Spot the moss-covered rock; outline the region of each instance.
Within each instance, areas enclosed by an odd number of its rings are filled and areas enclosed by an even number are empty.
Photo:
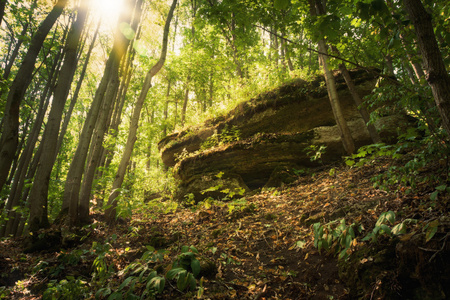
[[[170,135],[159,142],[163,162],[168,166],[174,166],[175,176],[181,181],[176,198],[194,197],[197,202],[207,197],[220,198],[227,197],[222,192],[236,189],[251,190],[264,187],[278,187],[296,180],[296,170],[321,166],[339,160],[346,154],[341,141],[341,133],[336,125],[322,76],[310,81],[296,80],[241,104],[224,116],[209,121],[199,127]],[[370,144],[371,139],[358,110],[342,78],[338,74],[336,77],[342,110],[357,147]],[[405,116],[388,116],[379,119],[374,125],[379,131],[381,137],[388,141],[410,124]],[[368,94],[374,87],[376,78],[370,72],[358,70],[350,73],[356,82],[360,96]],[[223,173],[225,177],[218,179],[214,177],[219,173]],[[316,151],[321,148],[320,156]]]

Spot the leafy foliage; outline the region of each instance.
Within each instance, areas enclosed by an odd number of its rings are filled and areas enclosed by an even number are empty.
[[[351,248],[356,245],[356,234],[361,233],[364,229],[362,225],[358,225],[354,223],[347,225],[345,219],[341,219],[340,221],[333,221],[329,223],[321,225],[321,223],[316,223],[313,225],[314,235],[314,246],[320,251],[323,249],[338,254],[339,259],[345,259],[351,254],[352,250]]]

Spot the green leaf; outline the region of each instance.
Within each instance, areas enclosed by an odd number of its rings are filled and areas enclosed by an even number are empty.
[[[196,286],[196,280],[193,275],[192,273],[188,273],[187,281],[189,285],[191,291],[195,290]]]
[[[189,249],[193,252],[197,254],[199,254],[198,250],[193,246],[190,246]]]
[[[288,7],[290,4],[290,0],[274,0],[274,6],[276,9],[280,9],[280,10],[288,8]]]
[[[157,271],[153,270],[155,271],[153,271],[149,274],[147,278],[149,279],[153,279],[153,278],[157,277]]]
[[[406,232],[406,225],[405,227],[404,222],[403,222],[401,223],[400,223],[396,225],[392,228],[392,234],[396,235],[405,234]]]
[[[296,242],[296,247],[302,249],[305,247],[306,243],[306,241],[302,240],[300,240]]]
[[[122,290],[125,286],[129,286],[127,285],[132,281],[130,280],[136,279],[132,276],[131,276],[127,278],[126,278],[122,284],[118,287],[118,290]]]
[[[347,256],[347,249],[343,249],[339,254],[338,258],[341,259],[346,258]]]
[[[348,231],[349,235],[353,238],[355,238],[355,233],[353,227],[354,226],[350,226]]]
[[[346,236],[345,244],[345,248],[349,248],[351,244],[353,239],[351,239],[353,238],[349,235]]]
[[[447,186],[446,184],[442,185],[441,185],[437,187],[436,188],[437,191],[446,191],[444,190],[448,187]]]
[[[100,298],[100,296],[103,296],[104,297],[111,294],[111,292],[112,292],[110,288],[102,288],[98,290],[95,295],[96,298]]]
[[[152,278],[152,279],[149,283],[155,288],[158,293],[162,293],[163,289],[164,291],[165,283],[165,279],[162,277],[158,277],[160,276]]]
[[[181,247],[181,253],[185,253],[189,252],[189,247],[185,245]]]
[[[394,224],[395,220],[395,213],[392,211],[388,211],[386,214],[386,219],[392,224]]]
[[[430,196],[430,200],[435,201],[437,200],[437,195],[438,197],[439,191],[437,190],[433,192]]]
[[[389,235],[391,234],[391,230],[390,227],[384,224],[383,223],[380,227],[383,231]]]
[[[195,259],[194,258],[191,262],[191,268],[194,275],[195,276],[197,276],[200,272],[201,269],[199,260]]]
[[[122,298],[122,293],[116,292],[112,293],[108,298],[108,300],[121,300]]]
[[[177,284],[178,290],[179,288],[182,292],[187,287],[189,283],[188,280],[189,277],[188,276],[187,277],[188,273],[186,270],[182,270],[184,271],[180,272],[178,277]],[[191,274],[190,272],[189,274]]]
[[[439,225],[439,221],[437,220],[435,220],[430,223],[429,224],[426,234],[426,242],[428,242],[434,236],[437,231]]]
[[[166,277],[170,280],[174,279],[178,274],[184,271],[186,271],[185,269],[181,268],[174,268],[170,270],[169,270],[166,275]]]
[[[355,161],[350,159],[347,159],[345,162],[347,166],[351,166],[350,167],[354,165],[355,163]]]

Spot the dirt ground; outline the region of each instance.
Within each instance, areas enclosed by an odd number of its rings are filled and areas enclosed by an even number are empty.
[[[160,261],[149,265],[163,275],[167,273],[183,245],[195,247],[202,269],[197,282],[201,283],[202,293],[181,291],[174,281],[167,280],[164,292],[156,295],[156,299],[412,299],[444,299],[450,295],[448,228],[450,224],[447,196],[431,202],[430,197],[435,188],[425,184],[408,193],[408,188],[397,187],[398,191],[387,192],[373,187],[372,177],[387,171],[386,161],[378,160],[369,166],[350,168],[336,165],[310,171],[292,185],[281,188],[255,192],[240,202],[214,203],[195,208],[179,208],[174,212],[164,213],[145,208],[134,214],[132,219],[113,227],[107,226],[99,217],[95,219],[95,225],[83,230],[88,238],[70,243],[63,240],[61,245],[25,253],[24,238],[0,241],[0,286],[4,286],[0,294],[9,299],[40,299],[49,282],[78,277],[91,291],[85,294],[93,298],[99,287],[92,279],[95,259],[100,252],[98,245],[108,242],[110,246],[103,256],[110,275],[102,284],[114,290],[125,280],[127,273],[121,272],[128,264],[139,259],[148,247],[167,250]],[[324,224],[343,219],[346,226],[353,224],[359,228],[346,251],[348,257],[339,259],[339,241],[320,251],[314,245],[314,223]],[[377,241],[362,241],[364,237],[371,232],[381,214],[388,211],[396,212],[396,225],[407,219],[418,220],[407,224],[406,232],[397,236],[379,235]],[[146,287],[137,285],[133,294],[139,295]],[[424,172],[434,172],[431,165]],[[435,233],[426,228],[436,228]]]

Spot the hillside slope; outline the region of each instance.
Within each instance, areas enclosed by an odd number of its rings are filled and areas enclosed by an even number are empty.
[[[113,228],[99,220],[78,234],[87,238],[51,249],[25,254],[21,239],[0,242],[0,286],[6,286],[1,295],[10,299],[35,299],[46,291],[62,299],[68,294],[75,295],[80,299],[93,298],[96,292],[100,299],[107,299],[108,293],[124,299],[130,295],[143,296],[151,269],[167,280],[164,289],[155,299],[307,299],[444,299],[450,295],[450,247],[447,242],[450,223],[448,212],[449,195],[440,195],[438,201],[429,200],[434,188],[424,183],[408,194],[406,186],[392,186],[392,193],[374,188],[371,178],[386,173],[393,164],[401,165],[404,161],[394,161],[379,157],[366,166],[350,168],[338,165],[308,171],[293,184],[282,189],[269,189],[233,202],[217,201],[199,204],[195,207],[168,209],[173,203],[150,203],[143,207],[127,222]],[[201,270],[195,281],[198,286],[192,291],[182,291],[176,280],[167,279],[175,261],[187,256],[200,262]],[[405,233],[395,236],[379,232],[376,241],[363,241],[364,237],[372,232],[380,215],[389,211],[395,213],[396,221],[382,223],[391,229],[398,224],[405,224]],[[314,228],[319,229],[322,224],[322,234],[331,233],[342,222],[341,231],[335,230],[336,238],[330,247],[323,244],[324,239],[317,239]],[[436,162],[421,169],[421,176],[434,175],[440,164]],[[345,252],[349,257],[337,259],[353,229],[354,233]],[[136,274],[124,271],[127,266],[146,266],[148,270],[140,268]],[[192,273],[197,267],[190,265],[185,269]],[[322,245],[321,252],[314,246],[315,241]]]

